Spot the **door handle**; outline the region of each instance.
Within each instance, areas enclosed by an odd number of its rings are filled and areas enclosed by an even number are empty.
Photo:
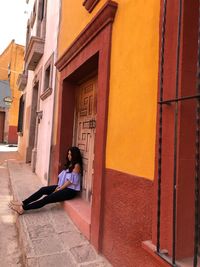
[[[96,120],[93,119],[89,121],[89,129],[95,129],[96,127]]]

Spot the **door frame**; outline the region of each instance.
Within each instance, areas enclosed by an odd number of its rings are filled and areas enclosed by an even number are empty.
[[[73,137],[73,132],[74,112],[76,81],[83,79],[83,78],[94,70],[94,66],[97,67],[97,74],[98,78],[97,85],[97,96],[98,94],[97,107],[96,134],[94,166],[93,197],[91,211],[91,242],[97,250],[101,251],[101,239],[103,228],[103,213],[104,185],[106,138],[107,129],[108,107],[109,84],[110,70],[111,38],[112,40],[112,24],[114,20],[117,8],[117,3],[110,1],[103,6],[92,20],[74,41],[71,45],[56,63],[56,67],[61,72],[58,101],[58,113],[57,140],[54,152],[54,178],[58,174],[65,161],[67,147],[71,145]]]
[[[36,160],[36,152],[35,150],[33,154],[33,150],[34,150],[37,138],[37,129],[38,125],[37,118],[37,112],[40,104],[40,100],[41,84],[42,70],[40,69],[33,79],[32,88],[31,110],[30,121],[29,133],[28,138],[28,146],[26,150],[26,162],[32,162],[32,170],[35,171],[34,168],[35,168]],[[33,160],[34,162],[31,161]]]

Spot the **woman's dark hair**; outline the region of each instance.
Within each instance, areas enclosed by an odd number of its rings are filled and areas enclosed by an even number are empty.
[[[73,146],[75,147],[70,147],[67,151],[67,161],[65,165],[66,169],[69,169],[69,172],[73,172],[72,171],[77,163],[80,165],[81,171],[81,175],[83,171],[83,169],[82,158],[81,153],[79,149],[80,148]],[[71,157],[72,157],[71,161],[69,161],[68,156],[68,152],[71,151]]]

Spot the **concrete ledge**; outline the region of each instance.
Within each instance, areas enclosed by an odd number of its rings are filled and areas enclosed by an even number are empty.
[[[90,236],[91,220],[91,207],[89,203],[84,200],[80,198],[74,198],[76,199],[69,200],[64,202],[63,205],[64,208],[67,213],[71,219],[75,224],[78,228],[88,240],[90,240]]]
[[[142,242],[142,248],[143,248],[153,257],[160,263],[160,266],[165,267],[173,266],[171,264],[172,260],[165,249],[163,251],[162,249],[160,253],[161,257],[156,251],[156,247],[152,242],[151,240],[147,240],[147,241]],[[186,267],[190,267],[193,266],[193,257],[189,257],[191,258],[187,258],[176,260],[176,266]],[[200,262],[200,257],[198,257],[198,262]]]
[[[143,241],[142,244],[142,248],[145,249],[146,253],[147,252],[153,257],[160,263],[162,267],[167,267],[171,266],[170,262],[168,262],[167,258],[165,259],[160,257],[156,252],[156,248],[154,244],[153,244],[151,240],[146,240],[148,241]]]

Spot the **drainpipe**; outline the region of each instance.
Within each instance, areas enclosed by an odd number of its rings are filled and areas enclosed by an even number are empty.
[[[55,113],[55,102],[56,98],[57,84],[57,69],[55,72],[55,77],[54,79],[55,81],[53,93],[53,104],[52,119],[51,136],[49,159],[48,174],[47,178],[47,182],[48,186],[50,182],[50,174],[51,162],[52,156],[51,152],[53,143],[54,124],[55,118],[54,111]],[[59,0],[59,19],[58,24],[57,37],[57,41],[55,53],[55,57],[54,58],[56,63],[58,56],[58,45],[59,35],[61,20],[62,2],[62,0]]]

